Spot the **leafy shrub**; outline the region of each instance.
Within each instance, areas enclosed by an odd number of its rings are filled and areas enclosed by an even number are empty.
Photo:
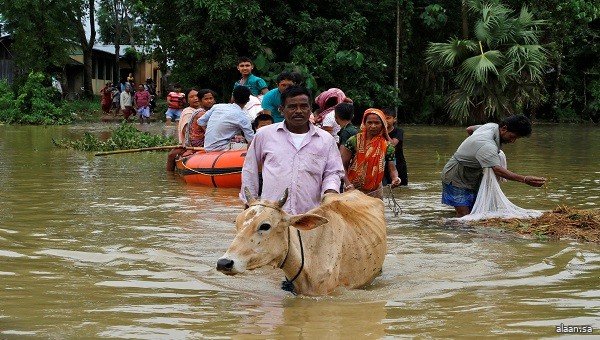
[[[59,147],[73,149],[83,151],[109,151],[127,149],[132,149],[170,145],[176,145],[178,144],[174,137],[165,137],[151,134],[147,132],[138,131],[133,124],[123,122],[118,128],[112,131],[112,136],[105,141],[103,141],[90,133],[86,132],[80,140],[53,140],[54,144]]]
[[[72,115],[56,106],[54,102],[56,95],[54,87],[44,85],[47,80],[43,73],[39,72],[31,72],[24,83],[18,87],[16,97],[9,96],[9,92],[10,88],[3,84],[0,88],[0,120],[9,123],[44,125],[58,124],[65,124],[70,123],[73,119]]]

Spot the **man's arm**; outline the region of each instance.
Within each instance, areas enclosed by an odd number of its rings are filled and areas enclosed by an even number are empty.
[[[244,134],[244,138],[250,143],[254,137],[254,132],[252,128],[252,125],[248,117],[244,114],[241,116],[240,123],[240,127]]]
[[[472,135],[474,131],[480,127],[482,126],[480,125],[472,125],[474,126],[470,126],[466,128],[466,133],[467,131],[468,135]]]
[[[327,160],[325,166],[323,176],[322,189],[322,193],[339,192],[341,182],[341,178],[345,175],[344,167],[342,163],[342,159],[340,155],[340,152],[334,139],[330,138],[330,145],[328,149],[328,154],[324,155]]]
[[[491,167],[496,175],[506,179],[515,181],[523,183],[536,187],[540,187],[545,184],[546,179],[542,177],[520,175],[510,171],[502,166],[496,165],[498,166]]]
[[[205,128],[209,119],[213,112],[213,108],[211,108],[203,115],[201,117],[197,119],[197,123],[201,128]]]
[[[261,153],[260,144],[257,148],[257,141],[256,141],[250,145],[247,151],[242,170],[242,177],[241,190],[239,196],[242,201],[247,205],[247,204],[244,192],[244,188],[248,188],[252,197],[258,197],[259,181],[259,169],[262,168],[262,164],[260,162],[262,158]]]

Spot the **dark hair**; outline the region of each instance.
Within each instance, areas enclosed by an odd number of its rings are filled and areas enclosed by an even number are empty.
[[[199,91],[196,88],[193,87],[191,88],[190,89],[185,91],[185,96],[186,100],[190,101],[189,100],[189,95],[191,91],[197,91]],[[198,92],[198,94],[199,96],[199,92]]]
[[[299,85],[303,83],[303,77],[300,73],[296,72],[291,72],[291,76],[292,75],[294,79],[293,79],[295,83]]]
[[[300,95],[304,95],[308,96],[309,101],[309,105],[311,103],[312,99],[311,100],[311,95],[309,91],[306,87],[299,85],[291,85],[284,90],[281,95],[281,106],[285,106],[287,98],[290,98],[295,97]]]
[[[297,83],[296,79],[298,78],[291,72],[286,72],[284,71],[279,74],[276,80],[277,85],[278,84],[282,81],[285,80],[289,80],[295,82],[293,83]]]
[[[385,108],[381,110],[383,112],[385,116],[389,117],[393,117],[395,118],[397,116],[396,111],[392,108]]]
[[[354,115],[354,108],[353,104],[349,103],[340,103],[335,107],[334,111],[335,116],[341,119],[346,121],[348,120],[352,120],[352,119]]]
[[[265,113],[257,115],[252,124],[253,130],[254,128],[255,132],[259,122],[264,121],[271,121],[271,123],[274,123],[274,121],[273,117],[269,114],[263,114]]]
[[[250,62],[253,66],[253,61],[249,58],[245,56],[243,56],[239,58],[237,63],[238,65],[243,62]]]
[[[210,89],[202,89],[198,90],[198,95],[199,99],[202,99],[206,94],[211,93],[215,99],[216,100],[218,96],[216,92]]]
[[[250,89],[248,87],[244,86],[236,86],[233,91],[233,95],[234,101],[237,104],[241,105],[245,105],[249,100],[251,93]]]
[[[499,125],[499,127],[506,126],[507,131],[512,132],[516,134],[520,137],[527,137],[531,135],[532,129],[532,125],[530,119],[523,115],[514,115],[504,119]]]
[[[176,85],[175,83],[173,87],[174,89],[177,88],[181,88],[181,85],[176,83]]]

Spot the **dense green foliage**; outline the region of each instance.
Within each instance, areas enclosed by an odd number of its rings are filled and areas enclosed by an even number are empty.
[[[278,72],[294,69],[304,76],[306,85],[316,93],[331,87],[340,87],[354,100],[359,112],[368,106],[399,106],[399,122],[438,123],[495,119],[510,113],[521,113],[552,121],[600,121],[600,57],[600,2],[581,0],[544,0],[528,3],[528,11],[521,11],[524,2],[513,0],[469,0],[448,2],[432,0],[384,0],[375,2],[327,0],[318,1],[168,0],[101,0],[99,8],[99,22],[103,42],[134,43],[138,53],[153,49],[152,58],[158,61],[168,78],[164,83],[211,88],[219,92],[221,101],[228,100],[234,81],[240,77],[235,67],[238,56],[248,56],[255,60],[255,73],[265,79],[272,89]],[[62,39],[75,41],[85,46],[79,25],[88,17],[81,11],[90,10],[90,0],[66,0],[51,5],[44,2],[8,0],[0,12],[8,21],[7,29],[15,33],[19,55],[23,56],[24,64],[36,56],[30,63],[36,71],[47,72],[59,64]],[[437,63],[429,47],[438,45],[437,55],[441,56],[444,45],[456,47],[445,49],[446,53],[464,50],[454,64]],[[20,16],[23,4],[28,5],[27,21]],[[28,22],[39,21],[41,11],[47,20],[32,25]],[[68,19],[66,26],[61,18],[65,15]],[[143,53],[137,59],[151,56]]]
[[[517,16],[511,16],[513,11],[502,4],[491,1],[489,2],[473,2],[471,10],[478,15],[474,30],[475,40],[465,40],[452,38],[446,43],[431,43],[426,53],[428,64],[441,71],[448,71],[446,77],[451,79],[455,85],[447,99],[447,105],[452,119],[459,122],[480,121],[499,118],[524,111],[538,106],[543,96],[543,77],[548,66],[546,49],[538,44],[541,31],[537,28],[545,23],[534,19],[527,7],[523,7]]]
[[[45,85],[49,80],[40,72],[33,72],[28,75],[27,79],[23,85],[19,86],[16,93],[3,81],[0,86],[0,121],[9,123],[30,124],[46,125],[53,124],[65,124],[70,123],[73,119],[71,112],[61,109],[59,104],[58,95],[53,87]]]
[[[22,78],[25,82],[16,84],[11,87],[4,81],[0,81],[0,122],[20,124],[47,125],[57,125],[66,124],[76,121],[97,121],[100,110],[100,101],[97,97],[92,100],[61,100],[59,94],[54,88],[49,85],[50,80],[39,72],[33,72]]]
[[[65,10],[69,3],[64,1],[54,2],[50,5],[48,1],[30,0],[4,0],[1,11],[6,31],[12,32],[14,40],[14,49],[18,57],[14,60],[17,66],[23,68],[26,72],[35,71],[47,73],[60,71],[68,60],[68,56],[65,52],[72,48],[71,43],[75,36],[74,31],[70,25],[64,25],[64,21],[53,15],[49,15],[48,7],[52,6],[51,12],[58,13]]]
[[[54,144],[59,147],[73,149],[83,151],[108,151],[149,147],[168,145],[178,145],[177,141],[172,137],[165,137],[151,134],[147,132],[138,131],[133,124],[123,122],[119,127],[111,131],[112,133],[111,137],[104,141],[90,133],[86,132],[79,140],[53,140]]]

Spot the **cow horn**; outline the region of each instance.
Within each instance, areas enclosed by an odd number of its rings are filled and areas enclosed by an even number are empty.
[[[283,207],[287,200],[288,196],[288,188],[286,188],[284,192],[282,197],[279,199],[278,204],[278,205],[280,208]]]
[[[248,206],[252,205],[252,204],[256,203],[256,199],[253,197],[248,188],[249,187],[244,187],[244,193]]]

